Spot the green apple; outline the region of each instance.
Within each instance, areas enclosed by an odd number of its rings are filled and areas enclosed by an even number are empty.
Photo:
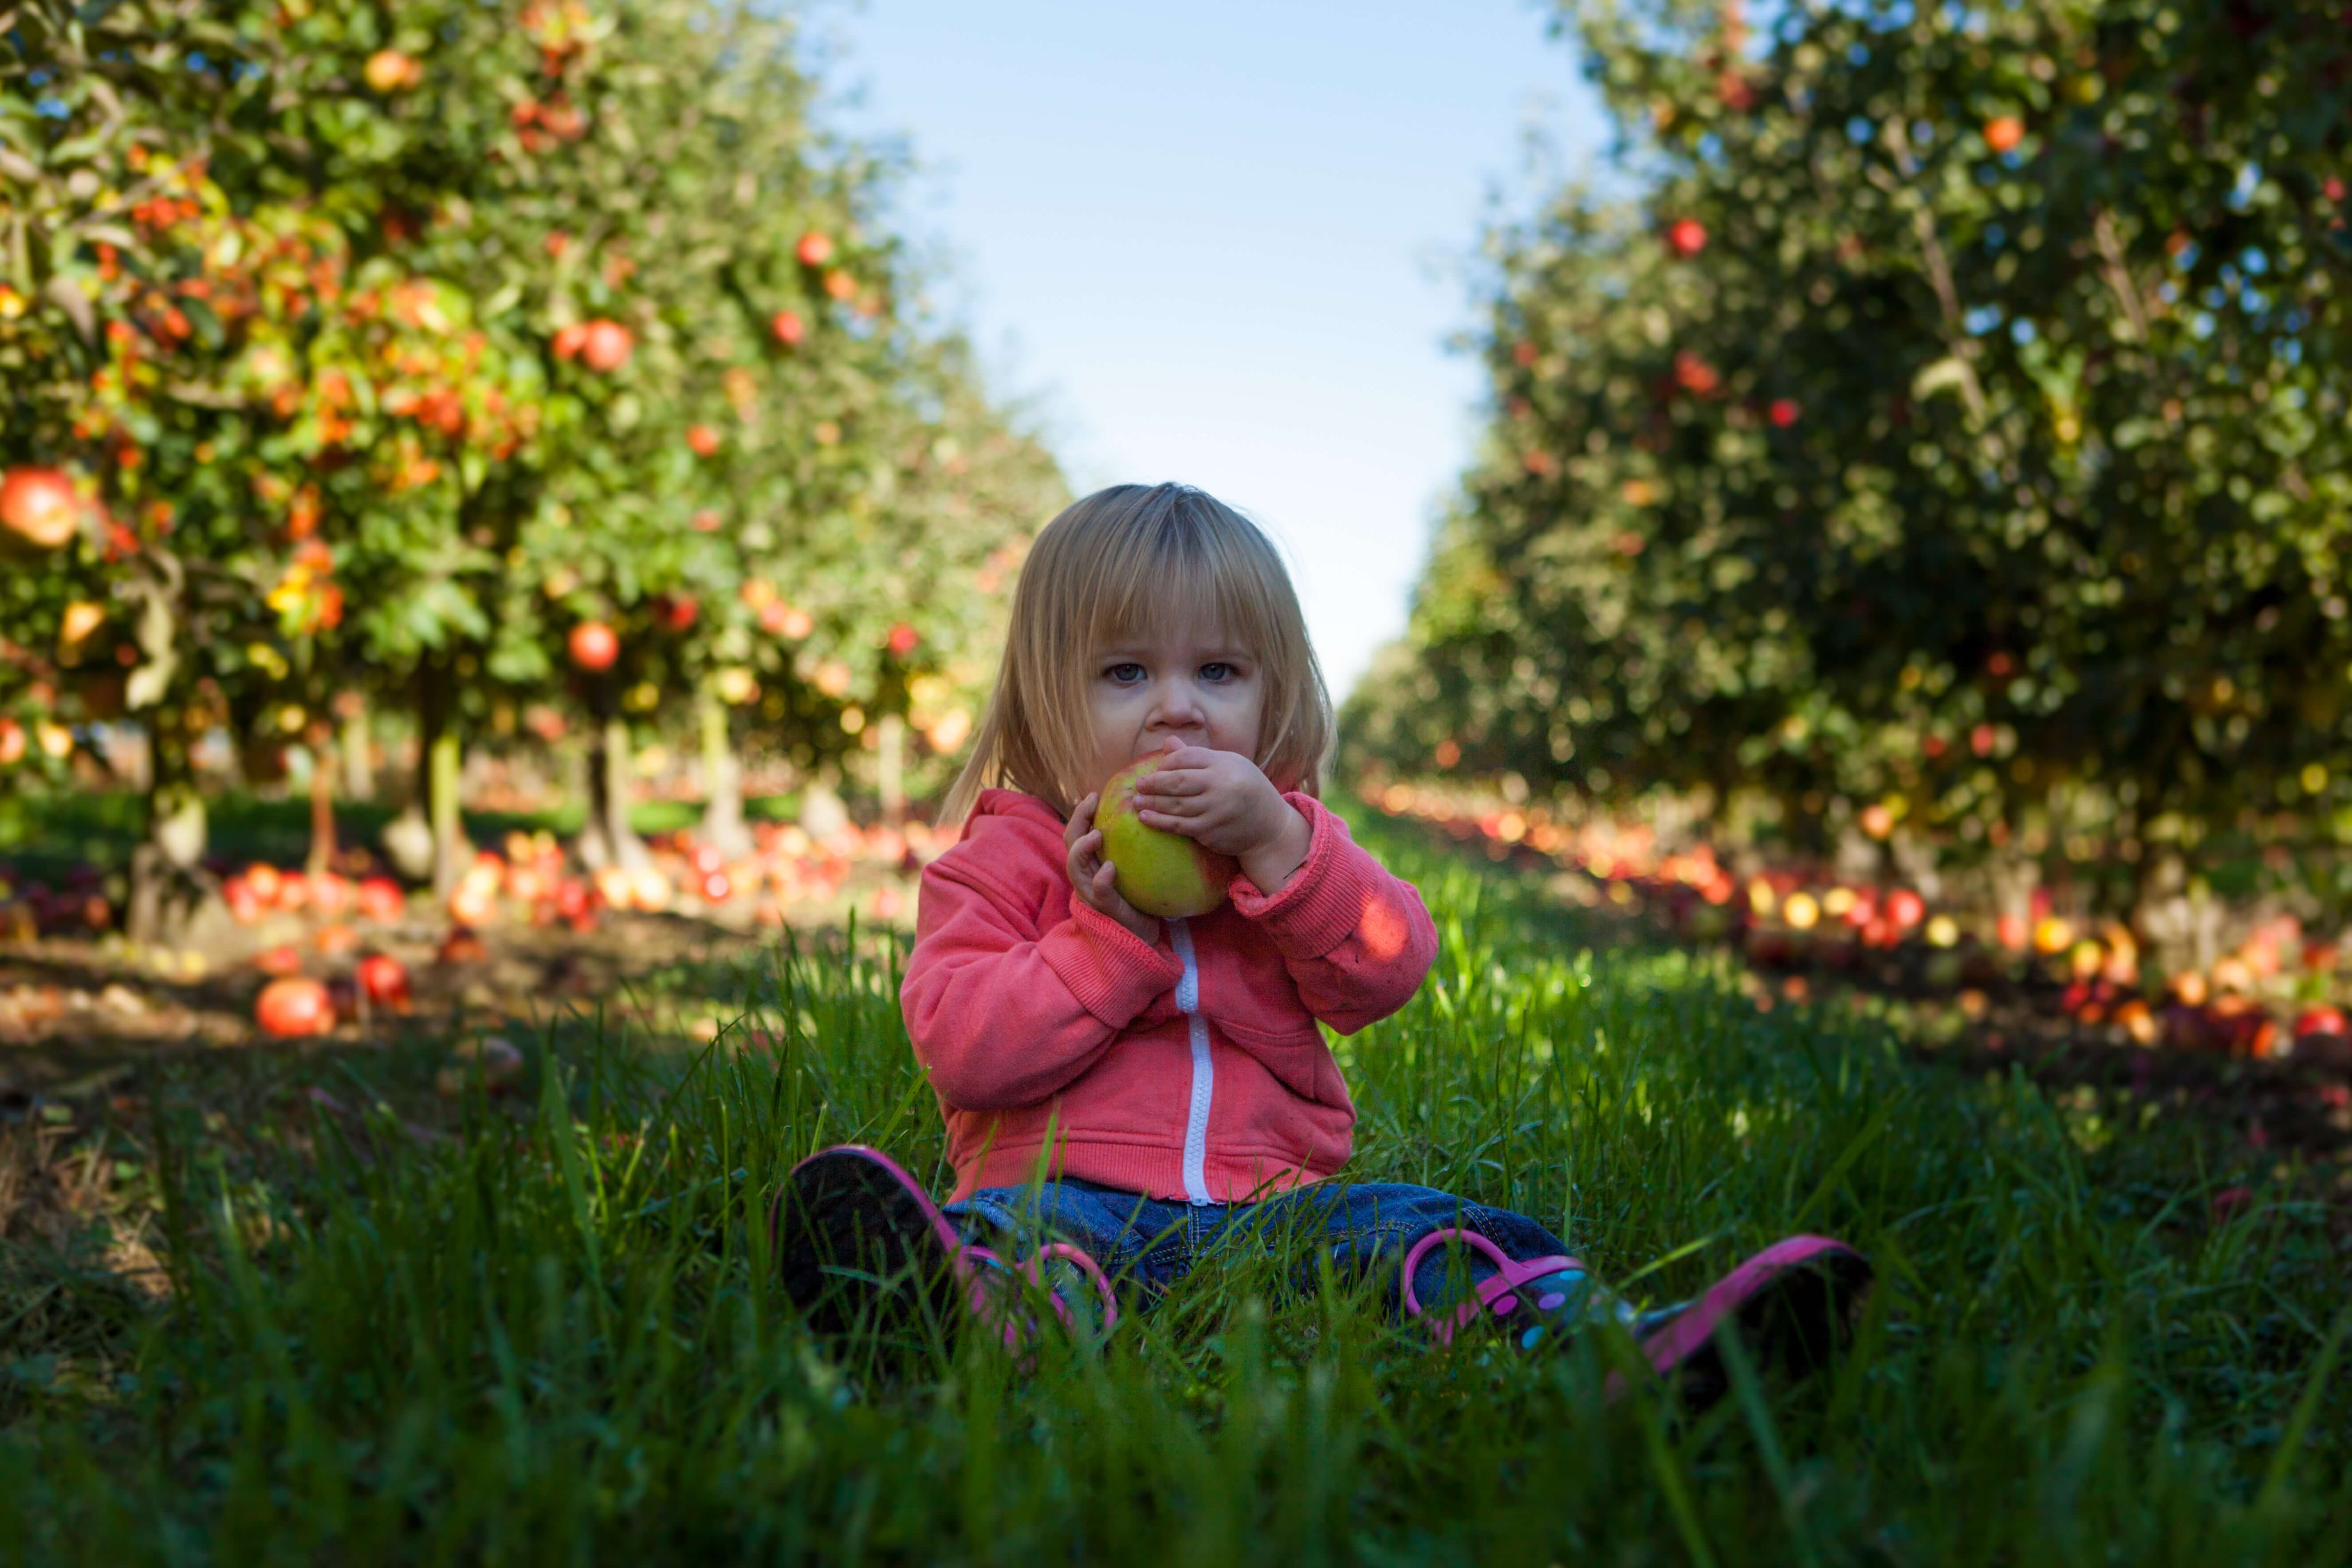
[[[1147,826],[1140,818],[1134,799],[1137,783],[1160,766],[1168,753],[1157,753],[1139,760],[1112,777],[1104,786],[1094,820],[1103,836],[1103,856],[1116,868],[1118,890],[1138,911],[1163,918],[1184,918],[1209,912],[1226,901],[1229,883],[1240,869],[1234,858],[1210,851],[1182,835]]]

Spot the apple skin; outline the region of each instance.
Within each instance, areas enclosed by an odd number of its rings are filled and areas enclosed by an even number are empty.
[[[41,549],[53,550],[68,542],[79,528],[82,507],[66,473],[56,469],[16,467],[0,477],[0,525]]]
[[[1162,918],[1187,918],[1213,911],[1227,900],[1229,884],[1240,868],[1235,859],[1206,849],[1184,836],[1147,826],[1141,820],[1133,800],[1137,784],[1162,764],[1166,752],[1142,758],[1113,776],[1105,785],[1095,814],[1095,823],[1103,835],[1103,855],[1117,869],[1117,889],[1138,911]]]

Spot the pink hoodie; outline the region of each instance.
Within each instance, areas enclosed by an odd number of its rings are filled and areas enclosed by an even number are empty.
[[[1398,1010],[1416,991],[1435,953],[1435,931],[1417,891],[1353,844],[1343,823],[1310,795],[1286,795],[1313,830],[1307,859],[1273,898],[1237,875],[1228,905],[1190,921],[1164,921],[1162,942],[1153,946],[1072,897],[1062,821],[1039,798],[1005,789],[983,792],[959,843],[923,872],[917,935],[900,994],[909,1034],[942,1107],[960,1199],[982,1187],[1026,1184],[1039,1173],[1053,1137],[1052,1175],[1076,1177],[1163,1199],[1233,1203],[1335,1173],[1350,1155],[1354,1107],[1317,1020],[1348,1035]]]

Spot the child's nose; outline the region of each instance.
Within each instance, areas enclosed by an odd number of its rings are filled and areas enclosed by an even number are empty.
[[[1156,693],[1149,723],[1153,729],[1173,731],[1200,728],[1205,721],[1205,710],[1190,681],[1176,680],[1163,683]]]

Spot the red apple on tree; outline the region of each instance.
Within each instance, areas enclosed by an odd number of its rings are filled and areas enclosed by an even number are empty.
[[[709,426],[698,424],[689,427],[687,437],[689,446],[698,457],[707,458],[714,457],[719,448],[720,439],[717,431]]]
[[[588,326],[584,323],[574,322],[559,329],[552,341],[553,351],[559,359],[569,361],[581,354],[588,334]]]
[[[803,342],[805,335],[805,322],[798,312],[787,310],[778,311],[771,320],[771,329],[777,342],[787,348],[795,348]]]
[[[2011,151],[2021,142],[2024,133],[2023,122],[2018,116],[2003,115],[1989,120],[1982,130],[1987,146],[1996,154],[2004,154]]]
[[[380,94],[388,94],[422,82],[423,69],[419,62],[399,50],[387,48],[377,51],[369,58],[363,68],[363,77],[371,89]]]
[[[919,640],[919,633],[910,624],[900,622],[893,626],[887,637],[887,647],[892,654],[903,656],[912,651]]]
[[[58,469],[25,467],[8,469],[0,482],[0,524],[30,543],[44,549],[56,549],[68,542],[79,525],[82,506],[67,475]]]
[[[829,237],[821,231],[812,230],[803,235],[796,247],[796,257],[802,264],[814,268],[824,266],[835,254],[834,243]]]
[[[630,359],[634,346],[633,334],[622,324],[605,318],[598,318],[586,323],[581,349],[583,362],[591,369],[600,373],[610,373],[622,367]]]
[[[569,635],[567,647],[575,668],[593,673],[608,670],[616,660],[619,650],[618,637],[610,625],[600,621],[586,621],[576,625]]]
[[[1168,752],[1146,756],[1113,776],[1104,786],[1094,819],[1103,837],[1102,856],[1116,868],[1118,890],[1138,911],[1164,918],[1184,918],[1209,912],[1226,901],[1229,885],[1240,868],[1233,858],[1210,851],[1187,837],[1144,825],[1133,800],[1137,783],[1161,766]]]
[[[1703,224],[1693,218],[1681,218],[1669,225],[1666,237],[1669,247],[1676,256],[1685,258],[1695,258],[1705,249],[1708,237],[1708,232]]]

